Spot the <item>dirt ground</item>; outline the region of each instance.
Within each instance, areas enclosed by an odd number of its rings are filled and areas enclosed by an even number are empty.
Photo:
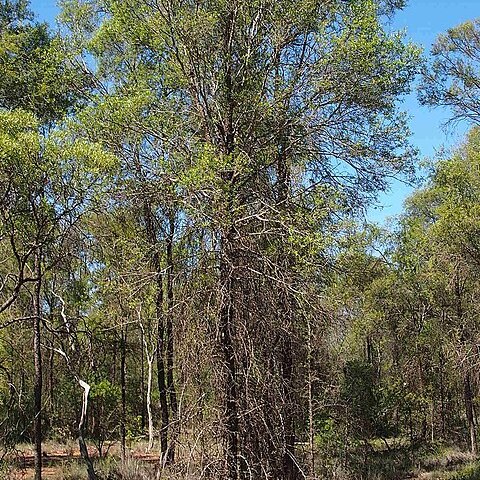
[[[49,479],[59,479],[64,465],[78,462],[82,466],[82,460],[79,451],[69,451],[61,449],[45,450],[43,459],[42,478]],[[28,451],[17,451],[11,458],[12,470],[7,478],[11,480],[33,480],[34,476],[34,456],[32,452]],[[133,459],[152,464],[158,461],[158,455],[154,453],[146,453],[139,451],[133,451],[129,453]],[[89,449],[90,458],[98,458],[98,451],[93,447]]]

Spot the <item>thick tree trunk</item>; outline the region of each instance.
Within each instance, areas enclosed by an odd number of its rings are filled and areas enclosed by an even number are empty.
[[[295,414],[293,393],[294,395],[294,366],[292,340],[294,322],[293,318],[294,302],[292,298],[292,294],[288,291],[289,285],[284,285],[280,305],[280,315],[281,323],[280,328],[284,329],[285,335],[282,345],[281,358],[281,365],[283,385],[283,395],[284,439],[282,467],[283,471],[282,475],[284,480],[292,480],[297,478],[298,471],[295,461],[295,424],[294,420]],[[287,153],[287,148],[282,140],[280,147],[280,151],[277,162],[278,200],[280,210],[288,211],[288,203],[290,184],[290,170]],[[293,262],[288,253],[280,249],[278,263],[284,267],[284,278],[291,278]],[[285,241],[281,237],[280,242]]]
[[[35,476],[35,480],[41,480],[42,476],[42,364],[41,341],[41,272],[41,253],[39,248],[35,254],[34,264],[35,274],[37,279],[35,283],[33,298],[33,314],[34,318],[33,322],[34,340],[34,432],[35,454],[34,464]]]
[[[224,363],[226,368],[225,411],[225,449],[227,469],[227,480],[236,480],[238,476],[237,470],[238,450],[238,436],[239,432],[238,411],[236,361],[233,340],[234,311],[233,298],[232,272],[230,266],[224,258],[221,265],[222,304],[220,315],[220,323],[221,343],[223,354]],[[227,253],[230,248],[226,246],[229,240],[228,235],[222,242],[223,248]]]
[[[235,255],[235,238],[234,221],[231,215],[234,209],[235,197],[235,179],[232,171],[227,171],[223,177],[228,186],[228,198],[225,206],[227,219],[224,232],[221,237],[221,250],[220,281],[222,292],[222,301],[220,315],[220,330],[224,364],[226,369],[225,410],[225,452],[228,480],[236,480],[238,476],[239,430],[238,408],[237,371],[234,341],[235,333],[234,281]],[[233,157],[235,153],[234,110],[234,90],[232,70],[233,66],[233,35],[235,24],[235,13],[232,5],[226,17],[223,46],[225,55],[225,90],[226,112],[224,133],[225,151],[227,156]]]

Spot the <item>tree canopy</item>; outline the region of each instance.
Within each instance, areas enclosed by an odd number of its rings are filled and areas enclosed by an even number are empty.
[[[409,473],[437,443],[463,446],[476,456],[478,387],[477,375],[479,263],[480,131],[474,125],[463,144],[431,165],[427,181],[407,200],[404,212],[390,231],[365,222],[364,212],[395,176],[414,177],[418,153],[410,143],[407,112],[402,112],[400,100],[410,92],[416,75],[421,72],[420,100],[427,105],[452,107],[452,119],[476,122],[476,20],[452,29],[435,43],[430,61],[421,58],[420,49],[386,26],[403,1],[361,0],[245,0],[165,1],[69,0],[62,2],[58,34],[36,21],[25,1],[1,0],[0,5],[0,432],[1,462],[11,466],[16,444],[33,443],[35,480],[41,480],[47,442],[76,440],[88,479],[127,478],[132,446],[145,439],[146,455],[155,460],[156,471],[140,477],[242,479],[388,478]],[[113,450],[119,464],[101,462]]]

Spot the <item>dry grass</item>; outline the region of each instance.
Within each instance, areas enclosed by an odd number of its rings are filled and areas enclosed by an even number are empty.
[[[428,456],[422,460],[421,465],[422,469],[431,471],[434,470],[444,470],[460,465],[469,463],[474,461],[475,457],[472,453],[453,448],[447,448],[442,450],[434,455]]]
[[[454,447],[441,448],[436,452],[424,457],[419,461],[413,477],[416,480],[453,480],[462,478],[462,471],[470,469],[475,463],[476,458],[472,453],[463,451]]]
[[[368,471],[362,473],[361,478],[371,480],[390,480],[394,478],[407,478],[419,480],[478,480],[470,472],[476,465],[474,455],[455,448],[442,448],[417,460],[412,470],[412,465],[402,464],[401,459],[396,457],[402,452],[375,451],[376,458],[369,466]],[[146,453],[147,442],[139,441],[128,445],[126,462],[120,462],[120,447],[118,443],[112,443],[108,457],[99,459],[94,445],[89,445],[89,451],[94,459],[99,480],[155,480],[159,462],[157,447],[151,453]],[[63,445],[57,442],[49,441],[44,444],[45,457],[44,480],[87,480],[86,467],[79,455],[77,444],[73,441]],[[174,465],[166,468],[162,473],[162,480],[191,480],[222,479],[223,463],[220,456],[214,455],[207,457],[197,455],[195,449],[188,451],[188,446],[184,445],[177,450],[178,460]],[[29,445],[19,445],[9,465],[5,465],[4,470],[0,470],[0,479],[33,480],[33,447]],[[361,477],[338,464],[330,466],[328,476],[317,476],[316,480],[357,480]],[[400,468],[407,476],[399,476]],[[14,461],[18,467],[13,469]]]

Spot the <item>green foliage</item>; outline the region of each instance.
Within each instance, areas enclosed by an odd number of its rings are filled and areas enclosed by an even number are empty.
[[[480,49],[479,38],[480,21],[476,19],[468,21],[448,30],[445,34],[439,36],[432,48],[432,61],[423,68],[423,79],[420,91],[420,101],[430,106],[445,106],[450,108],[452,112],[452,119],[462,119],[479,124],[479,81],[480,69],[478,53]]]
[[[13,28],[17,26],[23,22],[31,20],[33,15],[29,8],[29,4],[28,0],[3,0],[0,6],[0,26],[2,30],[6,28]]]
[[[0,16],[6,17],[7,27],[0,29],[0,107],[10,109],[19,108],[33,112],[36,116],[46,122],[53,122],[70,109],[74,102],[73,87],[74,73],[65,64],[58,40],[51,37],[45,24],[37,24],[25,22],[29,18],[24,2],[11,3],[8,1],[0,6]]]
[[[120,396],[120,390],[118,386],[112,385],[110,381],[104,379],[97,383],[93,383],[91,386],[91,392],[90,394],[92,399],[98,399],[107,409],[116,405]]]
[[[344,377],[341,394],[341,398],[345,404],[347,412],[347,416],[352,423],[353,435],[358,438],[368,438],[376,434],[375,422],[378,414],[378,401],[376,389],[375,371],[373,365],[366,362],[352,360],[347,362],[344,368]]]
[[[480,465],[477,463],[473,463],[463,468],[459,471],[451,475],[448,479],[455,480],[480,480]]]
[[[388,33],[382,22],[402,1],[353,0],[348,2],[301,0],[172,2],[69,0],[62,3],[63,37],[52,37],[46,26],[33,23],[23,3],[3,3],[0,42],[0,196],[6,211],[0,222],[1,297],[17,290],[15,280],[33,272],[32,249],[41,249],[41,308],[45,406],[51,420],[44,432],[67,437],[77,428],[81,400],[80,377],[91,383],[87,433],[102,454],[104,443],[119,436],[121,425],[129,438],[145,433],[145,357],[156,360],[152,398],[155,424],[170,413],[170,425],[162,427],[172,445],[194,445],[187,469],[201,457],[203,471],[187,473],[200,478],[218,464],[221,441],[238,436],[238,457],[252,470],[250,477],[282,478],[285,459],[302,463],[295,441],[309,435],[323,455],[326,471],[333,472],[338,460],[360,459],[362,443],[391,432],[402,435],[422,423],[421,412],[431,405],[434,381],[418,387],[405,380],[416,373],[413,358],[422,358],[419,370],[435,371],[428,358],[443,358],[428,339],[444,340],[435,321],[417,315],[436,295],[419,285],[431,274],[429,241],[424,237],[426,222],[414,216],[405,221],[401,247],[390,263],[380,260],[373,247],[379,232],[357,232],[353,216],[386,185],[389,174],[411,172],[415,153],[409,146],[405,115],[398,110],[397,98],[409,91],[421,54],[398,33]],[[29,284],[0,318],[20,355],[29,351],[21,341],[32,317]],[[11,358],[7,367],[24,393],[33,389],[23,381],[34,371],[28,361],[21,373]],[[461,184],[462,172],[445,169],[442,182]],[[226,436],[229,407],[238,423],[238,431]],[[126,405],[122,401],[123,358],[126,358]],[[174,385],[178,385],[180,415],[174,410]],[[22,405],[23,423],[31,417],[32,405]],[[437,291],[449,292],[438,271]],[[0,393],[8,393],[9,378],[0,380]],[[8,403],[0,404],[0,414],[7,415]],[[0,350],[0,363],[11,356]],[[110,476],[129,477],[119,469]],[[367,356],[363,358],[364,342],[368,336]],[[168,389],[161,383],[166,372]],[[133,479],[144,474],[134,469]]]
[[[90,396],[91,398],[91,415],[95,420],[90,431],[90,436],[96,443],[100,458],[104,453],[103,449],[105,442],[118,436],[115,432],[118,425],[119,410],[121,394],[120,387],[111,383],[108,379],[103,379],[98,382],[92,383]]]

